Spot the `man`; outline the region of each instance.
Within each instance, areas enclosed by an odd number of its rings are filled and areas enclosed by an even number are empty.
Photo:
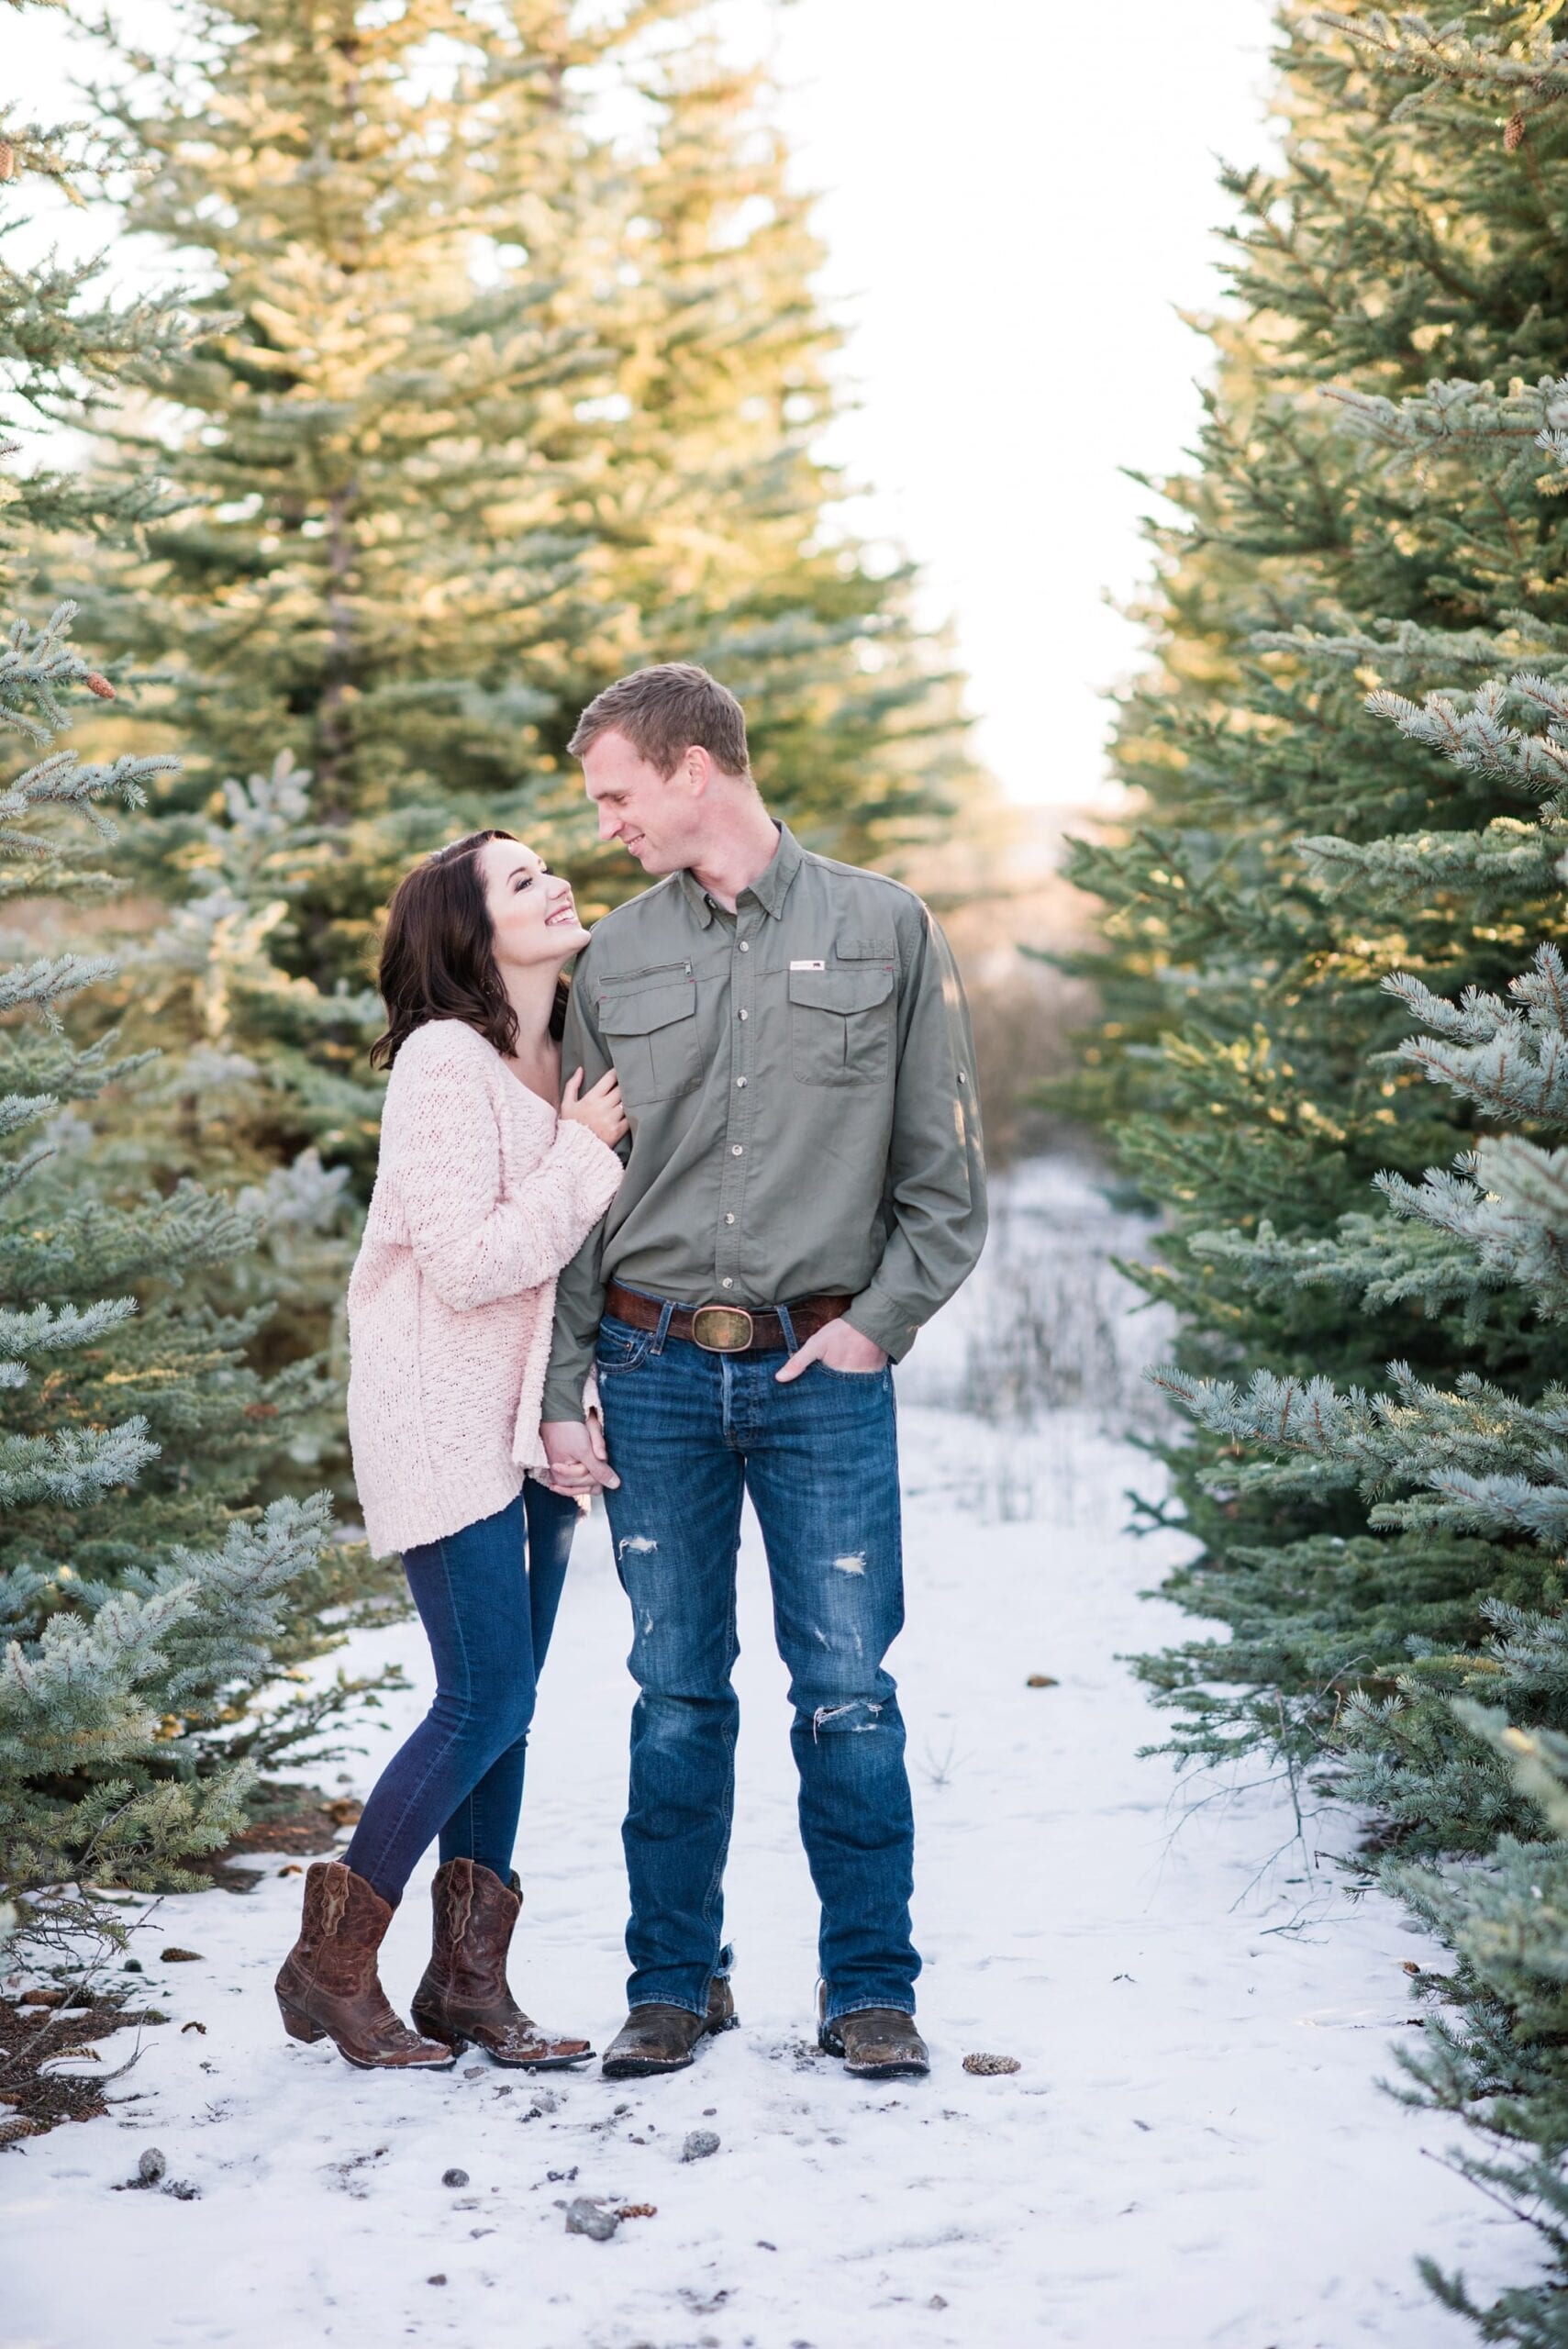
[[[919,1962],[910,1938],[913,1832],[902,1720],[883,1658],[903,1620],[899,1504],[891,1364],[975,1264],[985,1230],[984,1174],[969,1019],[949,947],[919,898],[894,881],[809,853],[768,816],[751,774],[740,704],[702,668],[676,662],[624,677],[590,703],[572,739],[605,841],[619,841],[660,883],[603,919],[576,965],[562,1060],[591,1085],[613,1063],[632,1127],[627,1176],[606,1221],[561,1277],[543,1416],[551,1484],[566,1492],[604,1487],[620,1576],[633,1609],[635,1704],[625,1847],[630,1882],[628,2020],[604,2058],[614,2079],[684,2068],[702,2035],[733,2021],[721,1889],[733,1805],[736,1564],[743,1493],[751,1493],[766,1545],[780,1651],[790,1671],[802,1837],[821,1906],[817,2035],[859,2076],[920,2076],[929,2065],[913,2015]],[[595,1364],[602,1426],[584,1411],[584,1379]]]

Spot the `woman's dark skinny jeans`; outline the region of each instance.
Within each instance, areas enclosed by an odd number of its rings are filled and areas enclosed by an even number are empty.
[[[551,1634],[578,1514],[576,1504],[530,1479],[509,1507],[433,1543],[408,1550],[402,1563],[433,1654],[438,1691],[429,1710],[376,1781],[343,1859],[395,1908],[421,1854],[439,1834],[440,1861],[470,1857],[507,1882],[521,1801],[528,1731],[534,1711],[538,1678]]]

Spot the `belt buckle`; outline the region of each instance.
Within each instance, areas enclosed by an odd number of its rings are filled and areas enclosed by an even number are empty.
[[[751,1345],[754,1334],[753,1317],[748,1310],[732,1305],[710,1302],[694,1309],[691,1326],[693,1341],[704,1350],[726,1354],[743,1352]]]

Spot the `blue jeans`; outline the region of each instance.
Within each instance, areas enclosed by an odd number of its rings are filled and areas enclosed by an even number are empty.
[[[507,1508],[440,1541],[407,1551],[402,1563],[432,1651],[438,1690],[430,1709],[377,1779],[343,1859],[394,1907],[424,1850],[439,1836],[440,1860],[471,1857],[507,1881],[521,1800],[528,1731],[534,1712],[537,1684],[553,1627],[578,1513],[575,1504],[531,1480]]]
[[[666,2002],[702,2013],[714,1972],[722,1970],[722,1879],[731,1824],[739,1705],[729,1676],[737,1656],[736,1571],[743,1495],[749,1492],[763,1531],[778,1648],[789,1670],[801,1833],[821,1909],[818,1962],[830,2018],[873,2005],[912,2010],[919,1961],[910,1939],[913,1829],[902,1719],[883,1656],[903,1624],[901,1535],[892,1372],[840,1374],[816,1363],[792,1383],[775,1383],[784,1353],[730,1358],[606,1319],[601,1330],[596,1364],[609,1456],[622,1482],[606,1497],[620,1578],[631,1605],[635,1635],[628,1663],[640,1692],[634,1708],[625,1847],[631,1893],[629,2004]]]

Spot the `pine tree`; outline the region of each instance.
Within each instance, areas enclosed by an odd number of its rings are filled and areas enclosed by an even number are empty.
[[[1422,2264],[1440,2299],[1475,2320],[1489,2341],[1568,2343],[1568,2186],[1561,2167],[1568,2146],[1568,1626],[1562,1564],[1568,1536],[1568,1397],[1551,1334],[1568,1314],[1568,961],[1548,942],[1502,996],[1470,987],[1453,1003],[1401,972],[1385,988],[1425,1029],[1400,1048],[1405,1064],[1472,1105],[1489,1128],[1452,1167],[1382,1179],[1383,1210],[1349,1215],[1323,1240],[1218,1233],[1194,1240],[1195,1253],[1224,1257],[1264,1293],[1309,1283],[1348,1302],[1372,1295],[1473,1309],[1511,1292],[1535,1375],[1518,1392],[1484,1375],[1460,1347],[1440,1383],[1393,1363],[1383,1393],[1260,1370],[1246,1386],[1166,1370],[1161,1383],[1233,1455],[1207,1481],[1260,1496],[1354,1497],[1367,1530],[1340,1551],[1360,1551],[1363,1581],[1377,1548],[1465,1561],[1469,1620],[1409,1605],[1356,1623],[1364,1646],[1342,1681],[1343,1709],[1324,1747],[1334,1788],[1369,1803],[1398,1856],[1384,1865],[1384,1882],[1457,1951],[1457,1970],[1422,1975],[1418,1987],[1437,2009],[1418,2055],[1400,2051],[1411,2099],[1459,2115],[1488,2143],[1460,2165],[1540,2229],[1552,2268],[1485,2310],[1432,2260]],[[1541,670],[1412,701],[1382,690],[1368,698],[1410,739],[1540,797],[1534,817],[1515,825],[1510,852],[1562,884],[1568,872],[1568,637],[1560,630]],[[1424,834],[1361,846],[1349,861],[1335,839],[1302,844],[1332,885],[1426,902],[1456,873],[1486,870],[1488,835]],[[1322,1538],[1294,1546],[1298,1617],[1322,1619],[1357,1569]],[[1548,394],[1541,439],[1556,460],[1541,488],[1568,494],[1568,382]],[[1378,420],[1419,431],[1460,393],[1448,392]],[[1435,1868],[1412,1855],[1465,1854]],[[1507,431],[1508,413],[1492,408],[1490,430]]]
[[[1413,1183],[1465,1147],[1476,1114],[1397,1056],[1406,1025],[1382,981],[1396,967],[1447,996],[1471,985],[1499,995],[1537,941],[1563,941],[1562,902],[1547,857],[1514,830],[1530,813],[1515,777],[1440,760],[1365,707],[1369,690],[1416,695],[1448,681],[1466,698],[1490,675],[1549,666],[1562,613],[1568,506],[1541,491],[1540,429],[1568,321],[1551,255],[1552,204],[1568,197],[1568,118],[1543,107],[1524,146],[1506,147],[1496,99],[1428,81],[1372,11],[1326,20],[1290,11],[1279,60],[1285,157],[1279,173],[1231,174],[1234,306],[1212,325],[1219,362],[1194,476],[1164,485],[1177,505],[1150,609],[1157,662],[1122,712],[1117,760],[1143,804],[1126,837],[1080,850],[1075,874],[1106,900],[1105,1030],[1093,1040],[1078,1096],[1114,1126],[1125,1164],[1166,1216],[1170,1240],[1146,1284],[1180,1308],[1183,1371],[1245,1383],[1253,1369],[1370,1390],[1392,1358],[1440,1381],[1462,1345],[1480,1374],[1507,1386],[1558,1375],[1511,1289],[1460,1297],[1370,1286],[1352,1308],[1330,1283],[1260,1281],[1255,1262],[1194,1241],[1218,1229],[1307,1251],[1363,1208],[1380,1170]],[[1148,1667],[1184,1704],[1183,1751],[1262,1744],[1305,1762],[1332,1732],[1366,1663],[1408,1631],[1462,1645],[1475,1639],[1494,1560],[1469,1540],[1368,1542],[1356,1499],[1333,1487],[1261,1490],[1208,1479],[1225,1447],[1207,1432],[1173,1452],[1173,1503],[1205,1552],[1169,1588],[1234,1634]],[[1433,835],[1479,841],[1415,889],[1324,887],[1374,842]],[[1551,11],[1502,6],[1463,20],[1506,59],[1528,53]],[[1444,388],[1435,362],[1465,373]]]
[[[138,83],[100,100],[100,119],[144,161],[127,222],[210,264],[197,338],[157,379],[166,403],[99,435],[131,480],[160,464],[171,487],[128,559],[52,571],[131,687],[92,735],[95,749],[174,742],[182,771],[155,790],[156,820],[128,845],[150,936],[128,935],[102,1014],[163,1052],[133,1138],[142,1177],[236,1185],[267,1208],[265,1280],[279,1300],[259,1357],[273,1369],[318,1353],[343,1367],[342,1291],[374,1160],[382,1086],[364,1059],[382,1016],[371,980],[379,913],[412,855],[482,823],[517,829],[572,874],[590,910],[643,884],[634,865],[598,850],[566,742],[581,706],[622,669],[673,655],[707,660],[750,700],[757,769],[772,802],[826,850],[876,861],[925,836],[976,782],[963,759],[955,681],[906,617],[907,579],[884,576],[830,523],[837,482],[809,453],[831,407],[824,368],[834,338],[808,289],[817,258],[756,76],[739,73],[697,35],[691,0],[664,0],[595,28],[558,0],[427,0],[390,16],[352,0],[223,0],[202,10],[177,81],[144,57]],[[318,1466],[349,1495],[340,1414],[324,1409],[309,1431]],[[606,92],[638,109],[634,136],[600,121]]]
[[[103,104],[150,165],[128,222],[206,262],[206,330],[163,384],[186,427],[164,461],[182,509],[146,531],[146,557],[111,582],[72,581],[97,640],[157,674],[137,717],[181,743],[183,780],[161,795],[158,886],[179,881],[217,791],[281,752],[311,782],[310,819],[274,863],[288,918],[271,936],[271,959],[317,990],[310,1063],[351,1081],[377,913],[412,853],[482,820],[528,831],[603,905],[641,878],[596,851],[565,744],[583,702],[621,670],[675,653],[712,661],[754,707],[758,771],[773,804],[830,850],[884,856],[930,828],[973,781],[962,759],[952,678],[907,621],[904,578],[885,579],[826,524],[838,483],[809,453],[831,405],[823,370],[834,337],[808,289],[817,256],[752,76],[738,74],[693,34],[691,0],[662,0],[594,28],[559,0],[427,0],[390,17],[356,0],[224,0],[198,20],[199,78],[160,89],[152,60],[140,95]],[[289,1056],[267,1070],[278,1094],[269,1156],[306,1144],[368,1164],[374,1097],[302,1097],[304,1068]],[[637,95],[643,128],[628,143],[598,122],[606,84]],[[138,469],[148,447],[120,439]]]
[[[175,293],[128,300],[106,299],[101,288],[102,256],[70,263],[52,254],[40,267],[16,266],[0,242],[0,434],[9,453],[35,460],[0,473],[0,591],[11,588],[19,559],[47,531],[73,529],[100,533],[153,517],[166,507],[166,494],[156,471],[143,470],[118,477],[64,471],[37,461],[37,445],[61,420],[78,421],[83,397],[102,396],[118,386],[149,382],[173,362],[187,339],[180,298]],[[93,183],[97,151],[77,127],[26,120],[0,95],[0,191],[11,198],[26,176],[73,191]],[[39,642],[54,642],[65,675],[74,661],[62,642],[44,637]],[[29,0],[0,0],[0,9],[15,17]],[[20,698],[6,706],[13,723],[21,707]]]
[[[237,1269],[256,1245],[256,1215],[186,1182],[163,1192],[128,1192],[103,1136],[149,1074],[145,1055],[122,1051],[112,1029],[75,1043],[64,1014],[86,991],[113,984],[116,965],[80,936],[116,885],[79,843],[83,822],[100,852],[121,840],[110,806],[139,809],[174,767],[164,751],[90,763],[57,744],[73,709],[113,698],[114,687],[73,649],[67,606],[40,625],[16,617],[0,644],[0,898],[12,960],[0,979],[0,1878],[22,1937],[59,1950],[77,1927],[110,1917],[91,1896],[94,1882],[149,1887],[190,1880],[181,1864],[228,1838],[260,1764],[295,1750],[350,1691],[341,1688],[247,1719],[251,1697],[275,1675],[333,1641],[314,1620],[322,1603],[348,1597],[356,1559],[332,1541],[327,1496],[283,1495],[259,1508],[251,1490],[320,1402],[321,1373],[306,1363],[270,1377],[247,1359],[267,1308],[221,1313],[198,1292],[214,1270]],[[182,323],[174,302],[95,306],[93,271],[0,272],[0,407],[23,431],[167,362]],[[159,484],[125,483],[115,498],[37,471],[4,476],[6,545],[14,575],[28,575],[37,531],[68,523],[112,531],[162,503]],[[47,132],[0,123],[0,179],[8,200],[32,171],[67,168]]]
[[[1554,2271],[1485,2310],[1432,2265],[1433,2287],[1493,2340],[1563,2344],[1568,2071],[1562,2062],[1563,1759],[1568,1702],[1562,1571],[1568,1366],[1563,1355],[1568,1005],[1562,882],[1568,877],[1568,616],[1562,608],[1568,388],[1554,373],[1564,304],[1553,258],[1568,179],[1568,44],[1551,39],[1560,11],[1500,6],[1444,25],[1366,12],[1319,19],[1284,52],[1291,135],[1283,183],[1241,182],[1244,317],[1228,323],[1198,478],[1180,493],[1195,527],[1166,557],[1161,673],[1129,706],[1121,753],[1152,802],[1150,829],[1082,859],[1113,899],[1115,1032],[1092,1082],[1133,1112],[1129,1144],[1142,1180],[1174,1211],[1170,1264],[1151,1277],[1184,1308],[1182,1358],[1161,1375],[1201,1432],[1176,1458],[1178,1489],[1207,1550],[1174,1592],[1231,1631],[1145,1664],[1184,1717],[1173,1743],[1188,1758],[1267,1747],[1371,1808],[1387,1883],[1459,1951],[1458,1972],[1420,1980],[1438,2008],[1408,2092],[1463,2117],[1489,2142],[1465,2166],[1542,2228]]]
[[[1200,1475],[1210,1497],[1326,1520],[1352,1505],[1362,1521],[1350,1536],[1318,1530],[1273,1553],[1250,1552],[1251,1586],[1236,1598],[1232,1644],[1199,1642],[1151,1669],[1195,1703],[1191,1750],[1205,1750],[1216,1732],[1244,1743],[1277,1696],[1255,1694],[1251,1720],[1197,1685],[1206,1679],[1289,1686],[1327,1664],[1335,1713],[1325,1730],[1322,1684],[1314,1691],[1316,1750],[1334,1756],[1340,1790],[1373,1806],[1404,1851],[1483,1850],[1522,1818],[1509,1774],[1455,1725],[1449,1697],[1482,1687],[1497,1700],[1534,1707],[1568,1698],[1555,1651],[1568,1496],[1555,1497],[1558,1415],[1564,1407],[1559,1326],[1568,1314],[1568,1153],[1530,1138],[1568,1126],[1568,963],[1552,942],[1501,994],[1468,986],[1455,1004],[1403,970],[1385,977],[1384,993],[1426,1030],[1382,1057],[1517,1132],[1489,1133],[1418,1182],[1387,1170],[1375,1180],[1384,1205],[1342,1214],[1331,1234],[1284,1234],[1265,1217],[1251,1229],[1192,1232],[1192,1259],[1223,1265],[1265,1302],[1309,1291],[1343,1312],[1404,1308],[1448,1334],[1451,1350],[1440,1381],[1396,1360],[1385,1393],[1290,1369],[1259,1368],[1246,1384],[1164,1369],[1162,1383],[1219,1446]],[[1413,701],[1382,688],[1368,696],[1371,711],[1462,770],[1481,769],[1537,804],[1531,818],[1509,819],[1507,864],[1561,886],[1568,832],[1568,634],[1559,631],[1540,670]],[[1433,904],[1463,875],[1485,887],[1496,821],[1481,831],[1425,832],[1351,846],[1332,835],[1297,844],[1327,891],[1384,905]],[[1541,494],[1568,494],[1568,381],[1507,406],[1471,402],[1475,436],[1511,437],[1525,407],[1557,461],[1540,478]],[[1464,386],[1443,385],[1396,410],[1375,404],[1374,421],[1418,435],[1454,407]],[[1488,1374],[1489,1338],[1505,1308],[1528,1385],[1521,1396]],[[1346,642],[1340,657],[1359,663],[1366,648]]]
[[[1460,2154],[1461,2169],[1536,2230],[1547,2264],[1543,2276],[1505,2290],[1490,2307],[1477,2303],[1463,2279],[1430,2257],[1419,2263],[1428,2282],[1444,2304],[1473,2320],[1486,2341],[1518,2343],[1522,2349],[1562,2349],[1568,2337],[1568,2187],[1562,2159],[1568,2148],[1568,1740],[1555,1731],[1518,1729],[1500,1709],[1462,1700],[1454,1709],[1469,1731],[1506,1763],[1522,1802],[1545,1830],[1545,1841],[1505,1834],[1485,1865],[1453,1863],[1443,1868],[1389,1867],[1390,1887],[1459,1954],[1455,1974],[1423,1976],[1416,1987],[1435,2008],[1418,2052],[1398,2051],[1409,2101],[1453,2113],[1480,2135],[1485,2151]]]

